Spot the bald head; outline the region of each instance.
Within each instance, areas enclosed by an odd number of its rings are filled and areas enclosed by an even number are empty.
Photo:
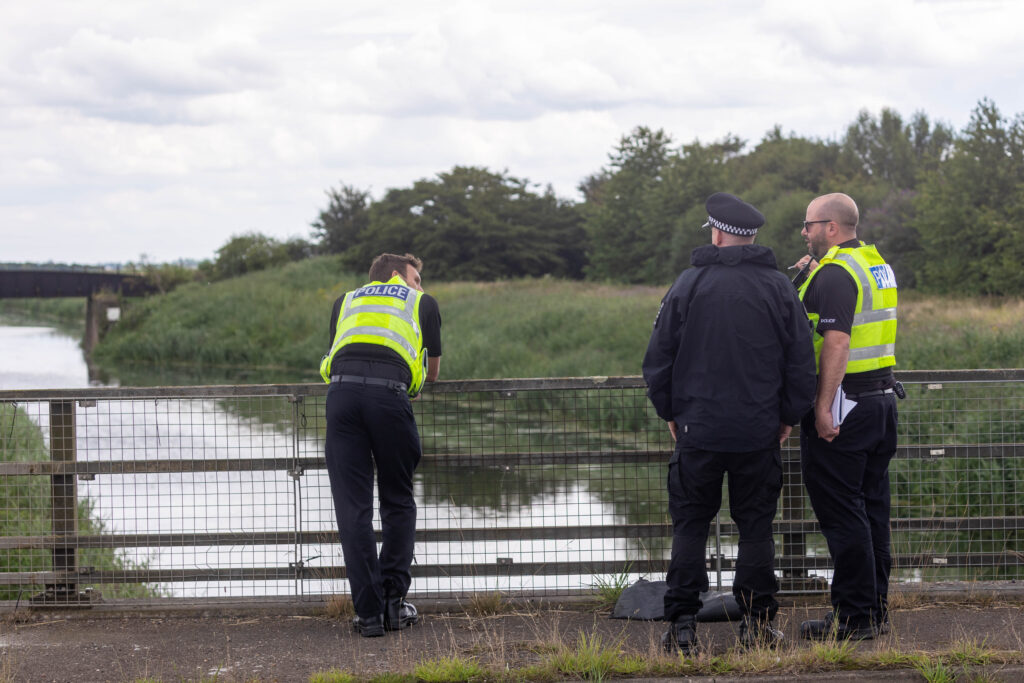
[[[811,201],[807,208],[802,234],[808,247],[808,252],[819,260],[833,246],[840,244],[856,237],[856,230],[859,220],[859,214],[856,204],[851,197],[842,193],[833,193],[820,196]]]
[[[859,212],[856,204],[852,198],[843,193],[830,193],[814,199],[808,207],[809,211],[813,208],[815,213],[827,216],[838,224],[848,232],[856,233],[856,228],[859,222]]]

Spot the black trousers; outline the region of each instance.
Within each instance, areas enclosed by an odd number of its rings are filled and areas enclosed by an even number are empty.
[[[834,565],[831,595],[833,609],[839,622],[860,628],[884,619],[887,608],[888,583],[891,566],[890,541],[890,488],[888,468],[897,446],[897,398],[892,394],[862,398],[840,426],[840,433],[831,443],[817,437],[813,411],[804,417],[801,426],[801,453],[804,484],[828,546]]]
[[[421,455],[420,440],[408,395],[387,387],[346,383],[331,383],[326,400],[326,460],[348,578],[356,613],[360,618],[382,615],[385,596],[404,597],[411,583],[410,566],[412,562],[417,510],[413,493],[413,474]],[[379,554],[372,525],[374,464],[376,468],[383,540]]]
[[[670,464],[668,477],[669,507],[673,523],[672,555],[667,577],[668,588],[664,601],[666,621],[674,621],[681,616],[697,614],[702,605],[699,594],[709,589],[705,555],[710,523],[720,510],[723,476],[727,472],[730,513],[738,528],[740,537],[733,593],[745,614],[758,618],[773,619],[779,606],[774,597],[779,588],[774,572],[774,544],[772,526],[782,485],[781,455],[778,447],[765,450],[739,453],[713,452],[677,446],[674,461]]]

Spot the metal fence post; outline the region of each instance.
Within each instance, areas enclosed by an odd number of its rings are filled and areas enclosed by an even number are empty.
[[[293,489],[294,503],[293,518],[294,537],[293,546],[294,560],[291,565],[295,572],[294,579],[294,589],[296,597],[301,597],[304,593],[304,578],[305,572],[303,555],[304,547],[301,541],[303,528],[302,491],[301,478],[304,471],[299,461],[300,457],[300,429],[304,429],[306,424],[304,396],[295,394],[288,396],[287,400],[292,404],[292,466],[289,473],[293,481]]]
[[[75,539],[77,535],[77,479],[75,474],[59,474],[55,471],[51,476],[51,528],[54,539],[52,551],[52,569],[57,574],[78,572]],[[49,404],[50,418],[50,450],[52,463],[75,463],[77,455],[76,448],[75,400],[51,400]],[[70,580],[47,585],[44,593],[33,598],[33,602],[56,603],[80,602],[76,581]]]

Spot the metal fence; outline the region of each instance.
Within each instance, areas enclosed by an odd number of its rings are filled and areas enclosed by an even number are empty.
[[[325,385],[265,385],[140,389],[117,388],[0,392],[0,600],[41,603],[88,603],[100,597],[200,601],[277,596],[298,600],[348,592],[323,455]],[[419,514],[412,595],[456,598],[481,591],[533,596],[568,595],[621,579],[660,578],[667,566],[671,537],[665,481],[671,442],[668,430],[650,409],[639,377],[439,382],[414,403],[425,454],[415,477]],[[894,581],[1024,579],[1020,538],[1024,523],[1024,370],[898,373],[910,395],[900,403],[900,449],[891,466]],[[830,574],[830,558],[802,488],[796,438],[783,448],[784,488],[776,524],[777,568],[784,591],[822,591]],[[723,512],[709,535],[708,566],[717,587],[730,585],[738,541],[724,494]]]

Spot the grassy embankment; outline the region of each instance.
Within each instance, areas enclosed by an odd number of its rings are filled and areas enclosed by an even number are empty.
[[[546,279],[491,283],[431,283],[428,269],[426,287],[438,300],[442,309],[444,347],[442,378],[460,378],[637,374],[648,331],[664,288],[625,288]],[[318,363],[329,343],[328,319],[334,299],[365,279],[340,272],[334,259],[324,257],[211,285],[189,285],[125,308],[123,320],[98,346],[94,355],[103,364],[130,362],[293,369],[305,372],[310,380],[316,380]]]
[[[653,319],[666,286],[650,287],[601,285],[544,278],[491,283],[432,283],[426,270],[426,289],[438,299],[442,310],[444,347],[442,379],[638,374]],[[332,302],[343,292],[362,283],[363,276],[341,273],[334,258],[323,257],[210,285],[191,284],[126,307],[123,319],[96,348],[95,356],[102,364],[117,365],[127,362],[247,369],[258,368],[289,370],[316,381],[317,363],[329,344],[328,323]],[[1004,368],[1024,366],[1024,300],[947,299],[907,293],[901,305],[898,345],[899,369]]]
[[[5,478],[0,488],[0,508],[5,512],[0,519],[0,536],[47,536],[51,534],[51,501],[50,478],[40,476],[15,476]],[[48,461],[50,456],[41,430],[22,409],[12,404],[0,403],[0,460],[7,462],[24,461],[35,462]],[[0,553],[0,572],[51,571],[51,551],[39,549],[13,549]],[[111,549],[82,549],[78,555],[78,566],[93,566],[98,570],[118,570],[144,568],[120,557]],[[90,500],[81,497],[77,510],[79,534],[93,535],[103,533],[104,523],[93,516]],[[144,597],[158,594],[145,586],[99,586],[106,597]],[[39,586],[29,586],[23,591],[13,586],[0,586],[0,600],[26,599],[38,592]]]

